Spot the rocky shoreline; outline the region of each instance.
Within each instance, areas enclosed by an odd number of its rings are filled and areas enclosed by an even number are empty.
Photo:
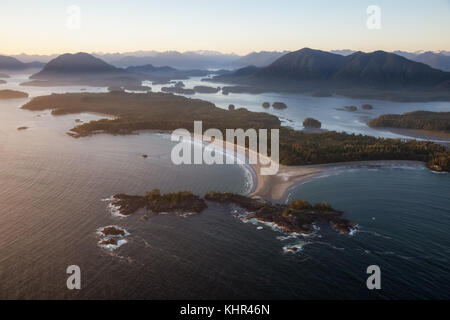
[[[304,200],[294,200],[289,205],[272,203],[261,199],[248,197],[231,193],[221,193],[211,192],[205,195],[205,200],[225,204],[234,204],[249,212],[247,218],[254,218],[262,222],[273,223],[287,232],[292,233],[312,234],[315,230],[315,224],[329,224],[337,231],[343,234],[350,234],[355,228],[355,224],[344,218],[343,217],[343,212],[337,211],[325,202],[317,204],[313,206]]]
[[[110,250],[114,250],[127,243],[126,237],[129,236],[128,231],[120,227],[116,226],[108,226],[97,229],[97,234],[99,238],[98,245],[103,248]]]
[[[337,231],[343,234],[349,234],[355,229],[355,225],[351,222],[343,217],[343,212],[337,211],[325,202],[312,205],[304,200],[293,200],[289,205],[274,203],[258,198],[253,198],[246,196],[230,193],[209,192],[202,198],[195,195],[190,192],[186,191],[176,193],[162,194],[156,189],[143,196],[138,196],[121,194],[113,196],[111,204],[118,209],[119,213],[124,216],[129,216],[141,209],[145,209],[153,214],[170,213],[175,213],[179,215],[183,215],[195,213],[200,213],[207,209],[207,202],[213,202],[227,205],[232,204],[237,206],[248,212],[247,218],[256,220],[266,223],[272,223],[286,232],[290,233],[311,234],[315,231],[315,224],[327,224]]]
[[[161,194],[158,189],[155,189],[144,196],[139,196],[122,194],[114,195],[111,204],[119,209],[119,213],[122,215],[127,216],[131,215],[140,209],[145,209],[153,214],[168,213],[177,213],[181,214],[194,213],[199,213],[207,208],[206,202],[204,200],[188,191],[165,194]]]

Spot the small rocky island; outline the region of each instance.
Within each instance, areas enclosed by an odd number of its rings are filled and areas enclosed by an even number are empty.
[[[320,129],[322,124],[321,123],[321,122],[313,118],[308,118],[304,120],[303,123],[304,128],[311,129]]]
[[[351,112],[354,112],[358,110],[359,109],[355,106],[344,106],[344,110]]]
[[[126,230],[120,227],[116,226],[108,226],[97,229],[97,234],[99,238],[98,244],[102,247],[110,250],[114,250],[127,242],[126,237],[130,234]]]
[[[241,86],[224,86],[222,89],[222,93],[223,95],[227,95],[231,93],[238,94],[259,94],[265,92],[265,91],[258,88],[253,87]]]
[[[216,87],[202,86],[196,86],[192,89],[197,93],[210,94],[214,94],[219,92],[221,90],[220,87]]]
[[[364,104],[360,107],[364,110],[372,110],[375,108],[370,104]]]
[[[231,193],[208,192],[203,199],[187,191],[165,194],[161,194],[157,188],[143,196],[137,196],[121,194],[113,196],[111,204],[117,208],[122,215],[129,216],[141,209],[145,209],[153,214],[168,213],[186,214],[193,213],[200,213],[207,208],[207,202],[211,202],[236,205],[248,212],[247,219],[255,219],[261,222],[271,223],[281,228],[287,232],[294,233],[310,234],[314,232],[315,228],[315,224],[328,224],[340,233],[346,234],[350,234],[355,227],[355,225],[343,217],[343,212],[336,211],[329,204],[325,202],[313,205],[304,200],[294,200],[289,205],[277,204],[264,200]]]
[[[268,109],[270,108],[270,103],[269,102],[265,102],[262,104],[263,108]]]
[[[174,86],[170,87],[162,87],[161,90],[162,92],[169,93],[181,94],[188,95],[194,95],[195,93],[196,92],[192,89],[188,89],[181,87],[177,86]]]
[[[12,90],[0,90],[0,99],[13,99],[26,98],[29,96],[28,93],[20,91]]]
[[[273,108],[278,110],[282,110],[287,109],[287,105],[285,103],[281,102],[274,102],[272,105]]]

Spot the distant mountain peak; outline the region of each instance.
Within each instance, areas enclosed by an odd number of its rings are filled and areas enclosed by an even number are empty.
[[[434,69],[427,65],[410,60],[398,55],[380,50],[369,53],[357,52],[346,56],[309,48],[304,48],[284,55],[267,67],[253,70],[248,68],[239,70],[227,77],[236,79],[240,77],[246,82],[269,83],[280,85],[284,84],[292,86],[299,83],[305,86],[326,86],[330,88],[363,87],[386,89],[419,87],[417,88],[433,88],[450,79],[450,74]]]
[[[13,57],[8,56],[0,55],[0,70],[22,70],[32,68],[38,68],[42,67],[43,64],[36,62],[24,63],[21,61]]]
[[[51,77],[67,76],[70,75],[79,74],[122,73],[126,71],[119,69],[92,55],[84,52],[79,52],[74,54],[69,53],[63,54],[49,61],[40,72],[30,77],[33,79],[37,79]]]

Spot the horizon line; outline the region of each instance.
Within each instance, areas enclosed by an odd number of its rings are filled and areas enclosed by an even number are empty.
[[[202,53],[200,52],[208,53],[243,57],[255,53],[269,52],[272,53],[281,53],[286,52],[286,53],[298,51],[307,48],[314,50],[329,52],[338,51],[346,51],[370,53],[378,51],[383,51],[393,53],[397,52],[418,53],[425,53],[430,52],[438,54],[444,52],[450,52],[450,49],[437,49],[439,50],[424,49],[411,51],[398,49],[392,50],[386,50],[380,49],[364,51],[365,50],[347,49],[315,49],[307,46],[302,48],[294,50],[264,50],[252,51],[244,54],[240,54],[233,52],[224,52],[216,50],[207,50],[203,49],[193,50],[187,50],[183,51],[174,49],[172,50],[167,50],[143,49],[131,51],[112,51],[108,52],[102,51],[64,51],[57,53],[31,53],[27,52],[15,53],[6,53],[0,52],[0,55],[9,56],[18,56],[22,55],[35,56],[57,56],[65,54],[87,53],[93,55],[112,55],[117,54],[119,55],[140,53],[178,53],[182,54],[191,53]]]

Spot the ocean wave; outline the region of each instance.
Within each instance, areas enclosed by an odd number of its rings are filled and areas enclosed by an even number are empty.
[[[434,170],[430,171],[434,174],[436,174],[445,175],[449,173],[447,172],[443,172],[433,171]]]
[[[102,242],[107,241],[102,239],[99,242],[99,246],[104,249],[111,250],[109,251],[114,251],[119,248],[123,245],[127,243],[128,241],[124,239],[122,239],[118,240],[116,244],[102,244]]]
[[[194,212],[186,212],[184,213],[177,213],[176,215],[179,217],[186,218],[193,215],[194,215],[198,214]]]
[[[296,243],[283,246],[283,253],[296,253],[302,250],[303,246],[309,242],[302,241],[298,238],[305,238],[309,239],[318,236],[318,232],[321,228],[313,224],[314,231],[310,234],[307,234],[295,232],[288,232],[282,227],[273,222],[269,222],[260,220],[251,216],[252,212],[248,212],[242,209],[238,208],[232,211],[233,216],[240,220],[242,222],[246,224],[251,224],[255,226],[257,230],[263,230],[265,226],[269,228],[273,231],[278,233],[282,233],[284,235],[277,236],[276,239],[281,241],[294,240],[298,240]]]
[[[359,233],[359,226],[357,225],[356,224],[355,228],[351,228],[349,233],[348,235],[350,236],[354,236],[358,231]]]
[[[392,240],[392,237],[386,236],[381,234],[374,231],[366,230],[362,230],[359,228],[358,227],[358,232],[362,233],[366,233],[374,236],[379,237],[390,240]]]
[[[297,235],[289,235],[285,236],[277,236],[276,239],[281,241],[285,241],[297,238],[299,236]]]
[[[405,260],[411,260],[415,258],[398,254],[392,251],[375,251],[374,254],[381,256],[391,256]]]
[[[289,253],[294,254],[302,251],[304,246],[309,243],[301,241],[300,241],[293,244],[290,244],[283,247],[283,252],[285,253]]]
[[[115,200],[114,196],[111,196],[111,197],[100,200],[103,202],[109,202],[107,207],[109,211],[113,217],[122,218],[128,218],[128,215],[125,215],[121,213],[121,206],[112,204]]]
[[[317,244],[324,245],[336,250],[340,251],[344,251],[346,248],[337,247],[332,244],[328,243],[329,242],[319,241],[315,241],[312,243]]]

